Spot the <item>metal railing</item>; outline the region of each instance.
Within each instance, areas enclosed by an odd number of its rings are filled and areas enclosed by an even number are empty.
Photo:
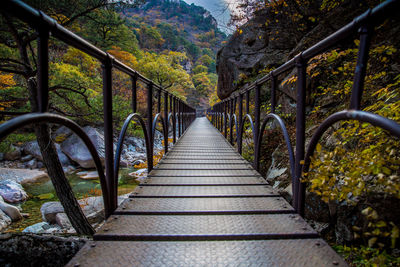
[[[148,171],[153,170],[153,152],[155,129],[158,122],[162,123],[165,153],[168,152],[168,142],[169,124],[172,128],[173,144],[179,138],[195,118],[195,110],[181,100],[139,73],[77,35],[58,24],[55,20],[42,12],[31,7],[21,1],[10,0],[2,3],[2,10],[29,24],[32,28],[38,32],[38,53],[37,88],[39,113],[30,113],[16,117],[0,125],[0,140],[4,139],[9,134],[29,124],[45,122],[63,125],[69,128],[83,140],[94,160],[99,175],[103,196],[106,218],[117,208],[118,174],[122,147],[127,129],[132,120],[137,121],[141,127],[145,137]],[[71,120],[62,116],[48,112],[49,96],[49,39],[50,35],[100,61],[102,66],[104,125],[105,153],[105,174],[99,156],[92,142],[80,126]],[[113,119],[112,72],[114,68],[130,76],[131,80],[132,102],[132,113],[126,118],[119,136],[116,152],[113,151]],[[138,84],[139,80],[147,86],[147,116],[146,121],[137,111],[138,102],[137,97]],[[157,100],[156,114],[153,114],[154,94]],[[163,112],[160,111],[163,98]]]
[[[400,125],[394,121],[379,115],[359,110],[362,97],[371,38],[375,26],[382,22],[389,16],[395,15],[400,8],[400,0],[389,0],[355,18],[354,20],[326,38],[296,56],[268,74],[235,93],[228,98],[216,104],[211,108],[207,110],[207,114],[211,116],[211,122],[227,137],[227,128],[229,125],[229,139],[232,145],[234,141],[233,132],[236,128],[236,139],[238,152],[242,153],[243,124],[248,120],[252,129],[254,146],[254,167],[259,171],[260,159],[260,150],[263,134],[268,121],[276,120],[283,133],[289,156],[293,190],[293,206],[300,215],[304,216],[306,186],[301,181],[303,171],[307,173],[310,163],[310,158],[313,154],[317,144],[325,131],[336,122],[346,120],[355,120],[369,123],[386,130],[393,136],[400,137]],[[345,110],[335,113],[327,118],[316,130],[306,150],[305,151],[306,99],[306,71],[308,60],[309,60],[325,51],[358,32],[360,37],[359,49],[351,94],[349,110]],[[296,116],[296,123],[295,156],[284,120],[276,112],[276,94],[278,83],[278,76],[295,68],[297,69]],[[261,104],[260,94],[261,86],[268,82],[271,82],[270,95],[270,101],[271,111],[261,124],[260,118]],[[254,117],[250,113],[250,92],[254,92]],[[244,95],[246,106],[245,115],[243,115],[243,99]],[[236,114],[236,106],[238,106],[238,118]]]

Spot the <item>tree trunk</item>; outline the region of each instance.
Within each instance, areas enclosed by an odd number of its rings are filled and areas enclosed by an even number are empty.
[[[74,195],[71,187],[66,177],[53,142],[51,139],[50,129],[47,123],[42,123],[44,124],[35,125],[35,132],[38,144],[42,153],[43,161],[47,169],[50,178],[55,189],[55,191],[72,225],[78,234],[89,235],[93,235],[95,231],[94,230],[83,213]],[[27,82],[31,106],[33,112],[37,112],[37,88],[36,79],[32,77]]]
[[[44,163],[47,169],[57,195],[72,225],[78,234],[91,235],[95,234],[93,229],[83,213],[74,195],[71,187],[66,177],[58,157],[56,149],[53,142],[52,142],[48,124],[44,123],[35,126],[35,132],[42,155]]]

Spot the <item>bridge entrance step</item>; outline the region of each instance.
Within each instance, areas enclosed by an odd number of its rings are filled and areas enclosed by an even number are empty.
[[[216,129],[204,118],[195,120],[183,136],[151,173],[119,207],[94,236],[94,241],[89,241],[67,266],[300,266],[346,266],[346,264],[293,209],[234,149]]]

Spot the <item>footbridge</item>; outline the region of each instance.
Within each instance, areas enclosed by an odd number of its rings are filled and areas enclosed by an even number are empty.
[[[66,126],[82,139],[93,157],[100,179],[104,202],[106,222],[94,232],[90,225],[83,233],[93,234],[93,240],[88,242],[66,266],[346,266],[346,264],[303,218],[306,186],[302,181],[302,173],[308,170],[311,157],[322,134],[336,121],[357,120],[382,128],[395,137],[400,138],[400,126],[397,122],[378,115],[360,110],[369,49],[374,27],[398,10],[400,1],[387,1],[361,15],[347,25],[263,77],[207,110],[198,112],[180,99],[134,70],[55,22],[52,18],[20,1],[6,0],[1,7],[9,16],[14,16],[28,24],[37,33],[37,111],[26,114],[7,114],[15,117],[0,125],[0,139],[5,138],[9,134],[29,124],[51,123]],[[49,112],[49,36],[86,53],[102,63],[105,153],[103,165],[99,154],[88,136],[78,124],[63,116]],[[360,38],[359,50],[349,109],[338,112],[328,117],[317,129],[306,147],[305,137],[306,113],[306,91],[307,67],[310,59],[351,38]],[[289,204],[258,172],[263,132],[271,119],[282,131],[282,138],[289,156],[289,168],[293,187],[293,203]],[[148,175],[121,205],[117,204],[118,181],[121,152],[131,120],[143,130],[146,146]],[[132,111],[119,131],[119,137],[115,150],[113,146],[115,129],[113,118],[113,70],[117,70],[130,77],[132,98]],[[279,81],[285,73],[293,70],[297,73],[296,88],[296,121],[295,138],[289,136],[284,119],[278,116],[276,98]],[[254,162],[250,163],[242,158],[244,124],[250,125],[254,150]],[[155,130],[158,126],[163,132],[165,157],[153,167],[153,151]],[[138,112],[137,94],[138,90],[144,90],[147,99],[145,112]],[[69,194],[68,182],[60,179],[57,194]],[[262,102],[261,87],[266,85],[270,94],[270,103]],[[48,173],[57,175],[63,169],[57,163]],[[52,162],[54,155],[42,150],[43,157]],[[76,205],[68,211],[73,214],[82,214]],[[266,104],[270,106],[269,113],[262,117],[262,111]]]

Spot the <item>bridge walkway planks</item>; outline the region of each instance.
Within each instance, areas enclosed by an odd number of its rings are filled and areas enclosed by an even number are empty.
[[[136,189],[126,201],[124,201],[94,236],[94,240],[87,243],[66,266],[348,266],[293,209],[234,149],[216,129],[204,118],[197,118],[182,137],[158,165]]]

